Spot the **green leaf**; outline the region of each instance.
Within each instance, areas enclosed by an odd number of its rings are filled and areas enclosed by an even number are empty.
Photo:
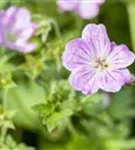
[[[14,110],[10,111],[5,111],[4,109],[0,108],[0,127],[3,128],[7,128],[5,129],[11,128],[9,129],[14,129],[14,126],[12,120],[15,115],[16,112]]]
[[[16,148],[18,150],[35,150],[35,148],[28,146],[23,143],[19,144]]]
[[[12,80],[12,76],[10,72],[6,72],[4,73],[0,73],[0,87],[6,90],[11,88],[16,87],[16,85],[14,81]]]
[[[95,150],[89,140],[88,140],[84,137],[78,134],[79,135],[74,136],[71,141],[67,144],[66,149],[67,150]]]
[[[69,109],[68,109],[66,110],[65,110],[58,112],[53,113],[50,117],[44,118],[43,119],[43,124],[46,124],[49,132],[52,132],[55,128],[60,127],[62,127],[66,125],[68,121],[69,117],[74,113]]]
[[[6,143],[5,143],[10,149],[14,149],[17,145],[17,143],[16,143],[11,135],[8,135],[6,138]]]
[[[15,110],[17,112],[14,118],[14,119],[18,124],[32,128],[34,127],[38,127],[38,119],[36,113],[30,108],[33,106],[44,101],[44,90],[38,85],[34,82],[28,82],[26,83],[21,83],[15,88],[11,89],[8,91],[6,96],[4,100],[5,106],[7,110]]]
[[[17,144],[17,143],[13,138],[11,135],[9,135],[6,137],[5,146],[10,150],[16,150],[14,149],[19,150],[35,150],[35,148],[28,146],[23,143],[21,143]]]
[[[124,120],[128,119],[135,114],[134,108],[133,106],[133,102],[134,98],[132,94],[132,88],[127,87],[123,89],[118,93],[114,94],[112,97],[112,105],[111,103],[110,111],[113,117],[115,117],[115,118]]]
[[[47,127],[49,132],[51,132],[56,128],[61,126],[65,126],[69,118],[73,113],[70,109],[60,110],[61,111],[56,111],[56,105],[51,103],[47,103],[49,104],[42,104],[36,105],[32,108],[37,112],[38,112],[38,113],[42,120],[43,125],[46,125]]]
[[[34,105],[33,108],[41,117],[46,117],[53,113],[55,108],[55,105],[51,103],[47,103],[49,104],[42,104]]]
[[[130,139],[126,140],[122,139],[124,140],[120,139],[122,140],[112,140],[108,141],[110,140],[106,141],[106,150],[118,149],[119,150],[134,150],[135,148],[135,139]]]
[[[27,55],[25,56],[26,62],[22,65],[24,66],[22,66],[25,72],[25,74],[26,74],[32,79],[34,79],[41,74],[41,73],[45,67],[44,61],[44,57],[42,55],[35,57],[31,55]]]

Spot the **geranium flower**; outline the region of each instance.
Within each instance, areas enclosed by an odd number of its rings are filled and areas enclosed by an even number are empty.
[[[36,23],[32,22],[31,19],[31,15],[29,11],[25,8],[20,8],[12,6],[5,11],[0,12],[0,45],[3,45],[9,48],[10,49],[18,50],[18,51],[26,53],[29,52],[33,51],[36,47],[36,44],[34,43],[28,43],[28,40],[31,38],[35,31],[37,27]]]
[[[68,43],[67,43],[65,52],[64,53],[62,58],[63,60],[63,64],[67,69],[71,71],[71,74],[69,79],[71,86],[77,90],[81,91],[85,94],[91,94],[96,92],[100,89],[104,90],[108,92],[115,92],[119,91],[124,84],[129,83],[131,82],[132,78],[132,76],[127,68],[127,67],[133,63],[135,59],[135,55],[129,50],[127,46],[123,44],[121,45],[117,45],[113,42],[110,42],[105,26],[101,24],[100,25],[92,24],[88,24],[84,29],[82,33],[82,37],[74,40]]]
[[[98,15],[101,4],[102,4],[106,1],[104,0],[57,0],[57,3],[61,11],[73,11],[78,14],[79,14],[80,17],[84,19],[91,19],[97,16]]]

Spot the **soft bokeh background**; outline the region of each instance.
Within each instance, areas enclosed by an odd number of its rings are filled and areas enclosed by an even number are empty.
[[[61,14],[56,5],[55,0],[0,0],[0,10],[5,9],[13,5],[27,8],[31,11],[34,20],[41,25],[41,30],[39,36],[33,38],[32,40],[38,43],[37,51],[31,54],[24,55],[16,52],[14,57],[9,60],[9,64],[12,64],[12,68],[6,64],[0,68],[1,69],[6,68],[8,69],[0,72],[1,102],[4,103],[4,108],[10,115],[10,111],[15,111],[12,121],[15,127],[15,130],[9,130],[8,135],[12,136],[12,138],[8,136],[6,140],[9,149],[15,149],[15,143],[22,143],[28,145],[20,148],[22,150],[32,149],[27,146],[30,146],[38,150],[135,150],[135,99],[135,89],[134,85],[125,86],[120,92],[113,94],[100,92],[92,96],[86,96],[78,92],[74,91],[68,83],[69,72],[62,66],[61,54],[63,53],[65,44],[70,40],[80,36],[84,26],[89,23],[102,23],[106,26],[110,39],[118,44],[125,43],[131,50],[135,50],[133,42],[133,22],[135,15],[135,8],[131,10],[131,5],[134,6],[134,0],[132,1],[108,0],[101,8],[99,16],[91,20],[83,20],[78,16],[72,13],[67,13]],[[23,70],[18,70],[12,73],[12,69],[20,65],[23,66]],[[4,53],[0,52],[0,58],[8,56],[13,52]],[[130,70],[135,74],[135,65],[131,65]]]

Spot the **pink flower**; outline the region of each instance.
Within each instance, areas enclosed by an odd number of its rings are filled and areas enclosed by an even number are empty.
[[[36,23],[32,22],[31,19],[31,15],[29,11],[25,8],[20,8],[12,6],[5,11],[0,12],[0,45],[3,45],[9,48],[10,49],[14,49],[21,52],[25,53],[33,51],[36,47],[36,44],[34,43],[28,43],[28,40],[31,38],[35,31],[37,27]]]
[[[115,92],[119,91],[124,84],[128,83],[132,80],[132,76],[127,68],[127,67],[133,63],[135,59],[135,55],[130,51],[129,50],[127,46],[123,44],[121,45],[117,45],[113,42],[110,42],[110,40],[108,37],[106,29],[104,25],[100,24],[101,25],[89,24],[84,29],[82,33],[82,37],[74,40],[68,43],[67,43],[65,52],[64,53],[62,58],[63,60],[63,64],[67,69],[71,71],[71,74],[69,80],[72,87],[79,91],[81,91],[85,94],[91,94],[96,92],[100,89],[104,90],[108,92]]]
[[[73,11],[77,13],[77,15],[78,13],[80,17],[84,19],[89,19],[93,18],[97,16],[99,12],[100,6],[102,4],[106,1],[104,0],[57,0],[57,3],[61,11]]]

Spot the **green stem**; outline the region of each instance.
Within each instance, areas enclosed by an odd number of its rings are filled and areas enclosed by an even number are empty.
[[[128,14],[129,21],[130,31],[132,43],[133,49],[135,53],[135,2],[131,1],[127,3],[126,3]]]
[[[6,100],[8,89],[4,89],[3,92],[3,109],[6,109],[7,107]]]
[[[7,127],[5,126],[3,126],[1,130],[0,142],[3,143],[5,142],[5,139],[7,131]]]
[[[76,23],[76,28],[79,33],[80,34],[82,30],[83,24],[84,26],[83,21],[80,17],[81,16],[75,15]]]
[[[61,38],[61,35],[59,27],[57,23],[54,19],[49,19],[50,22],[54,27],[55,32],[57,37],[60,38]]]
[[[77,136],[78,134],[73,125],[71,120],[69,120],[68,125],[69,132],[70,132],[72,136]]]

